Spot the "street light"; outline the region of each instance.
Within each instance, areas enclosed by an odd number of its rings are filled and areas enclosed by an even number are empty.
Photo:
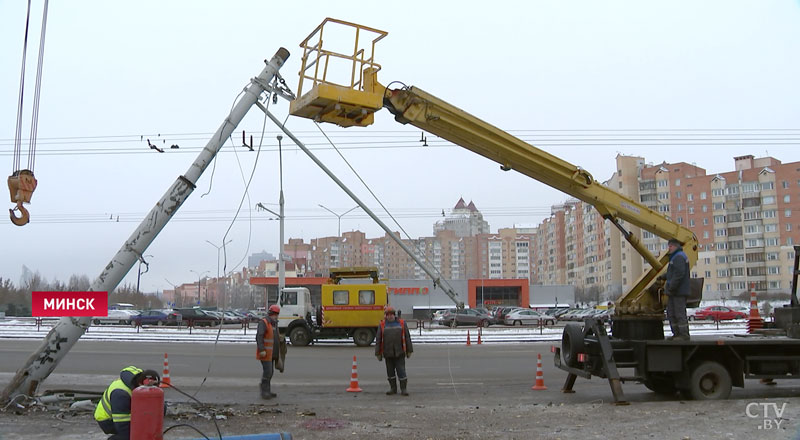
[[[174,284],[166,278],[163,279],[168,283],[173,286],[173,302],[172,306],[175,307],[179,307],[177,306],[183,305],[183,301],[178,297],[178,286]]]
[[[360,207],[356,206],[348,210],[341,214],[338,214],[332,210],[320,204],[318,204],[318,206],[328,211],[338,218],[338,224],[337,237],[341,237],[341,218],[352,211]]]
[[[278,294],[280,294],[285,286],[285,272],[284,249],[284,220],[285,216],[283,213],[283,194],[281,190],[280,205],[280,213],[277,213],[268,208],[262,203],[257,203],[256,208],[266,211],[276,216],[280,224],[279,240],[278,273],[279,277]]]
[[[217,246],[212,241],[206,240],[207,243],[211,245],[217,249],[217,285],[219,285],[220,271],[220,251],[228,244],[232,242],[232,238],[226,242],[223,242],[222,246]],[[219,292],[217,292],[217,306],[219,309]]]
[[[199,302],[200,301],[201,293],[201,280],[202,276],[208,273],[209,273],[209,271],[205,271],[201,273],[198,272],[193,270],[189,271],[197,274],[198,278],[198,297],[197,301]],[[206,289],[206,301],[207,299],[207,287]]]

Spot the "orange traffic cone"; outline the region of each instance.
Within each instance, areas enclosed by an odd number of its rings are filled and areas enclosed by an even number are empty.
[[[168,356],[165,352],[164,357],[163,372],[160,385],[158,386],[161,388],[167,388],[171,385],[170,374],[169,376]]]
[[[536,374],[535,385],[530,389],[535,390],[545,390],[548,388],[544,385],[543,376],[543,372],[541,359],[541,355],[539,352],[537,355],[537,370]]]
[[[478,345],[482,344],[482,338],[481,340],[482,334],[482,329],[480,326],[478,329],[478,338],[477,343]]]
[[[756,293],[754,288],[751,284],[751,291],[750,312],[747,327],[748,333],[752,333],[754,331],[763,328],[763,321],[759,314]]]
[[[466,340],[466,345],[469,346],[471,345],[470,335],[470,331],[468,329],[467,342]]]
[[[350,392],[360,392],[363,390],[359,386],[358,381],[356,356],[354,354],[353,359],[353,363],[351,372],[351,376],[350,387],[345,391]]]

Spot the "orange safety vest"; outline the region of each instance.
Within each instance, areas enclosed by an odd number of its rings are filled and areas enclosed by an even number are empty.
[[[274,337],[273,328],[270,322],[265,318],[263,320],[266,326],[266,330],[263,339],[264,348],[266,352],[266,356],[262,357],[257,346],[257,351],[256,356],[258,360],[265,361],[270,361],[272,360],[274,341]]]
[[[402,349],[405,354],[406,350],[405,326],[405,324],[403,319],[396,319],[400,323],[402,334],[402,339],[401,337],[402,345]],[[385,336],[384,338],[385,319],[380,322],[381,342],[380,353],[382,354],[384,351],[384,342]]]

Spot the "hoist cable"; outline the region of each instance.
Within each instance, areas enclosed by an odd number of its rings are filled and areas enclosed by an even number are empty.
[[[22,64],[21,68],[18,104],[15,137],[13,167],[14,172],[19,171],[21,159],[21,145],[22,121],[24,90],[25,69],[30,16],[31,8],[31,0],[28,0],[28,5],[25,30],[23,45]]]
[[[28,168],[32,173],[34,170],[36,146],[38,126],[39,106],[42,74],[46,31],[47,17],[49,0],[45,0],[44,5],[41,30],[35,88],[33,107],[31,122],[30,143],[28,161]]]

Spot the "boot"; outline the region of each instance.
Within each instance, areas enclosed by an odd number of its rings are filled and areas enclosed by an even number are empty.
[[[397,383],[396,378],[389,378],[388,381],[390,385],[390,390],[385,393],[387,395],[393,395],[397,394]]]
[[[406,396],[410,395],[409,394],[407,391],[407,379],[402,379],[398,382],[400,382],[400,385],[401,395]]]
[[[277,397],[277,395],[273,393],[271,393],[270,388],[271,388],[270,383],[269,381],[263,380],[262,380],[260,385],[261,393],[261,398],[267,400]]]

